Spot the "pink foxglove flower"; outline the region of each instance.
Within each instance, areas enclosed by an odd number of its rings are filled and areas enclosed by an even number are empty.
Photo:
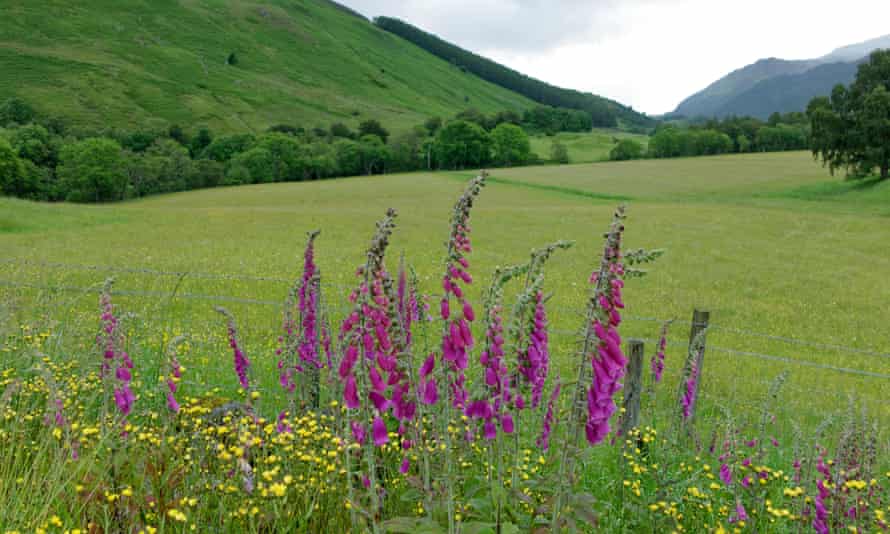
[[[132,411],[135,401],[135,395],[131,388],[133,363],[128,354],[121,348],[123,336],[119,328],[119,320],[114,314],[114,309],[111,298],[111,288],[114,280],[109,279],[105,284],[100,299],[102,329],[97,341],[104,357],[101,367],[101,376],[109,383],[109,387],[113,390],[113,400],[124,422]]]
[[[719,474],[722,482],[727,486],[731,485],[732,481],[732,472],[729,466],[725,463],[721,465]]]
[[[621,244],[624,227],[622,223],[624,216],[623,207],[616,211],[610,230],[606,236],[601,266],[591,277],[591,281],[596,284],[594,293],[590,303],[593,319],[592,324],[588,326],[588,337],[592,332],[595,343],[595,350],[590,354],[593,371],[593,381],[587,392],[587,420],[585,426],[585,431],[588,442],[592,445],[602,442],[610,431],[609,420],[616,410],[614,396],[622,387],[620,381],[626,370],[627,361],[621,349],[621,338],[616,330],[622,320],[619,310],[624,308],[622,297],[624,267],[622,261]]]
[[[381,446],[387,443],[389,440],[388,432],[385,424],[379,414],[374,420],[372,426],[372,432],[374,444],[377,446]]]
[[[665,353],[666,349],[668,328],[672,321],[667,321],[662,326],[660,338],[657,347],[657,351],[651,362],[651,370],[655,384],[661,381],[665,367]]]
[[[222,307],[217,307],[216,310],[227,318],[227,330],[229,345],[233,353],[233,363],[239,384],[244,391],[250,391],[250,386],[249,373],[250,363],[239,343],[236,323],[234,316]]]
[[[544,450],[548,450],[549,446],[549,439],[555,423],[555,405],[558,399],[561,387],[561,383],[557,383],[551,394],[543,422],[541,435],[536,439],[536,444]]]
[[[471,209],[475,198],[480,192],[485,182],[485,174],[472,180],[456,204],[452,213],[451,228],[448,244],[447,263],[442,283],[444,294],[440,309],[440,315],[446,323],[442,340],[442,358],[445,369],[450,376],[449,388],[452,405],[462,410],[467,402],[466,380],[465,373],[468,366],[468,355],[474,344],[474,340],[469,325],[475,318],[473,308],[466,299],[462,285],[469,285],[473,282],[469,270],[470,264],[466,255],[472,251],[469,222]],[[451,310],[450,301],[453,297],[460,305],[460,314],[455,317]]]
[[[688,420],[691,416],[695,405],[698,376],[698,370],[695,360],[692,360],[689,375],[685,383],[685,389],[682,400],[682,407],[683,417]]]

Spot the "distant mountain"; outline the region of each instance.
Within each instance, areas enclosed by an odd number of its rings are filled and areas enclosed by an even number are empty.
[[[846,61],[844,62],[856,61],[870,54],[873,50],[890,48],[890,34],[860,43],[839,48],[820,59],[826,62]]]
[[[781,75],[762,80],[749,89],[735,96],[723,105],[723,115],[751,116],[764,119],[774,112],[804,111],[812,98],[816,96],[830,94],[834,86],[840,83],[847,85],[854,80],[859,63],[845,62],[838,62],[819,65],[802,73]]]
[[[731,115],[749,115],[764,119],[774,112],[803,111],[813,97],[828,94],[837,83],[848,84],[855,78],[857,66],[871,51],[881,48],[890,48],[890,35],[839,48],[823,57],[809,60],[786,60],[775,58],[763,59],[735,71],[713,83],[703,90],[683,100],[671,115],[681,115],[687,117],[723,117]]]
[[[768,58],[734,71],[728,75],[716,81],[703,90],[685,99],[677,108],[674,113],[689,117],[706,116],[720,116],[726,114],[725,109],[726,104],[764,80],[778,76],[802,73],[819,64],[816,60],[793,61],[774,58]]]

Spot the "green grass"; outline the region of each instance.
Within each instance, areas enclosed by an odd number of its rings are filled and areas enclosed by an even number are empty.
[[[472,299],[477,300],[495,266],[522,262],[532,248],[563,238],[577,241],[574,249],[558,252],[548,264],[546,290],[554,295],[548,306],[554,367],[567,378],[574,365],[575,333],[580,325],[588,277],[601,252],[602,236],[616,202],[629,205],[625,246],[667,249],[645,278],[627,282],[622,336],[647,338],[646,369],[660,325],[649,318],[677,318],[669,339],[665,380],[658,393],[658,409],[644,408],[644,422],[668,434],[687,333],[692,308],[705,308],[713,313],[698,408],[703,428],[720,427],[729,413],[746,437],[755,432],[764,406],[777,417],[765,432],[779,437],[782,447],[768,452],[770,465],[788,469],[797,426],[806,438],[831,413],[827,445],[834,446],[850,398],[880,423],[879,463],[887,467],[888,379],[869,376],[890,374],[888,323],[890,319],[890,227],[887,215],[888,183],[852,185],[831,177],[806,152],[496,170],[473,210]],[[0,372],[12,367],[28,374],[38,360],[33,344],[59,364],[71,358],[90,366],[97,321],[96,289],[107,276],[115,275],[116,303],[122,312],[141,383],[156,383],[162,346],[174,335],[190,334],[180,360],[188,368],[182,394],[198,394],[217,385],[224,393],[236,387],[222,321],[212,306],[222,304],[235,313],[263,391],[277,391],[274,349],[280,325],[279,308],[291,280],[298,275],[305,232],[322,228],[316,252],[331,314],[339,318],[375,222],[389,206],[400,211],[389,255],[391,267],[401,252],[415,266],[425,290],[437,292],[450,208],[470,172],[362,177],[306,183],[270,184],[189,192],[106,206],[46,205],[1,198],[0,269],[0,339],[8,337],[12,352],[0,352]],[[606,532],[657,525],[657,519],[635,511],[655,499],[655,487],[647,487],[637,505],[620,483],[627,476],[614,448],[599,447],[584,485],[598,498]],[[48,517],[58,502],[37,492],[20,492],[5,517],[29,525],[23,518]],[[10,462],[0,462],[0,481],[26,475],[28,487],[44,487],[60,476],[14,466]],[[665,467],[682,473],[693,452],[660,450]],[[763,404],[770,384],[783,371],[789,374],[778,400]],[[205,501],[187,514],[211,522],[214,508],[223,504]],[[683,496],[687,485],[705,488],[710,482],[699,472],[675,488]],[[52,474],[51,447],[34,452]],[[48,332],[47,340],[35,341],[35,332]],[[161,404],[149,394],[139,402]],[[645,474],[644,486],[658,483]]]
[[[474,213],[475,240],[474,271],[482,283],[495,266],[521,262],[531,248],[559,239],[575,239],[577,247],[553,259],[548,284],[559,303],[552,312],[556,329],[575,330],[584,296],[584,282],[596,258],[603,229],[616,202],[629,204],[627,247],[666,247],[667,251],[648,278],[632,282],[627,292],[628,312],[636,316],[687,319],[695,306],[711,309],[716,325],[858,349],[888,352],[887,324],[890,298],[890,252],[880,244],[890,241],[885,184],[804,200],[800,191],[828,191],[839,184],[805,153],[790,153],[496,170]],[[1,199],[5,233],[0,235],[4,257],[64,263],[293,278],[304,233],[321,227],[318,255],[325,281],[341,296],[353,283],[352,271],[360,262],[373,224],[390,205],[401,212],[392,254],[405,253],[428,287],[435,291],[442,251],[436,244],[444,238],[451,203],[469,174],[413,174],[195,191],[109,206],[42,205]],[[764,382],[788,368],[793,387],[828,390],[827,405],[854,391],[874,400],[885,387],[875,379],[713,351],[709,359],[708,391],[756,399]],[[278,301],[284,296],[288,284],[240,280],[211,280],[187,277],[177,286],[177,278],[118,272],[119,288],[163,294],[178,286],[179,293]],[[710,338],[716,346],[880,373],[890,370],[886,359],[747,336],[717,329]],[[84,287],[100,282],[107,272],[9,264],[2,278],[18,282]],[[170,308],[177,330],[218,323],[209,302],[179,299]],[[275,330],[278,320],[275,308],[232,304],[259,331]],[[657,325],[641,320],[627,324],[627,335],[654,337]],[[78,302],[90,311],[94,297],[81,295]],[[158,302],[134,301],[134,306],[158,309]],[[820,417],[819,410],[805,409],[799,416]],[[685,327],[679,326],[673,339],[682,342]]]
[[[551,136],[533,136],[531,140],[532,152],[544,159],[549,159],[553,141],[557,140],[566,146],[571,163],[587,163],[605,161],[609,159],[610,152],[620,139],[631,138],[640,143],[645,149],[648,144],[648,136],[609,129],[595,129],[591,132],[585,133],[562,132]]]
[[[468,74],[422,50],[322,0],[273,1],[261,3],[215,0],[113,2],[100,0],[76,4],[55,0],[38,4],[24,1],[6,2],[0,29],[0,71],[17,74],[0,79],[0,100],[18,95],[46,114],[60,116],[77,125],[132,127],[176,123],[182,125],[202,123],[223,131],[260,130],[272,124],[289,123],[307,127],[338,121],[354,124],[372,117],[395,129],[406,129],[433,115],[449,116],[470,106],[485,112],[520,110],[533,104],[527,99]],[[237,66],[225,65],[230,52],[237,53]]]

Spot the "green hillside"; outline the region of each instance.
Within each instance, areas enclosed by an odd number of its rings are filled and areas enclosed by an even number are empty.
[[[5,0],[0,33],[0,101],[12,96],[23,98],[43,113],[60,116],[75,125],[134,127],[154,123],[205,124],[219,131],[242,131],[282,123],[310,126],[338,121],[354,124],[373,117],[397,129],[416,124],[431,115],[449,115],[471,106],[483,111],[520,110],[533,104],[528,99],[470,75],[399,38],[375,27],[369,21],[325,0],[268,0],[256,3],[244,0],[136,0],[132,1],[92,0],[86,2]],[[233,52],[235,64],[227,63]]]

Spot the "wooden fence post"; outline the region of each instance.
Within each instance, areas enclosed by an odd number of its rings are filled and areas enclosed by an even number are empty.
[[[625,436],[633,429],[639,426],[639,422],[642,387],[642,374],[644,354],[644,343],[640,340],[633,339],[628,342],[629,361],[624,389],[624,401],[623,406],[624,412],[621,418],[620,435]]]
[[[710,312],[708,311],[695,309],[693,313],[692,322],[690,330],[690,350],[696,337],[704,330],[708,328],[709,324]],[[704,339],[702,339],[702,346],[696,357],[696,366],[698,373],[698,379],[696,383],[695,394],[696,399],[698,398],[700,386],[702,379],[702,368],[706,344]]]
[[[682,433],[696,440],[696,446],[699,445],[693,429],[702,378],[702,368],[705,349],[705,337],[709,322],[710,312],[696,309],[693,314],[690,332],[690,340],[686,355],[683,371],[680,378],[676,409],[677,413],[675,429],[678,439]],[[689,378],[694,371],[697,376],[694,383],[694,391],[689,391]]]

